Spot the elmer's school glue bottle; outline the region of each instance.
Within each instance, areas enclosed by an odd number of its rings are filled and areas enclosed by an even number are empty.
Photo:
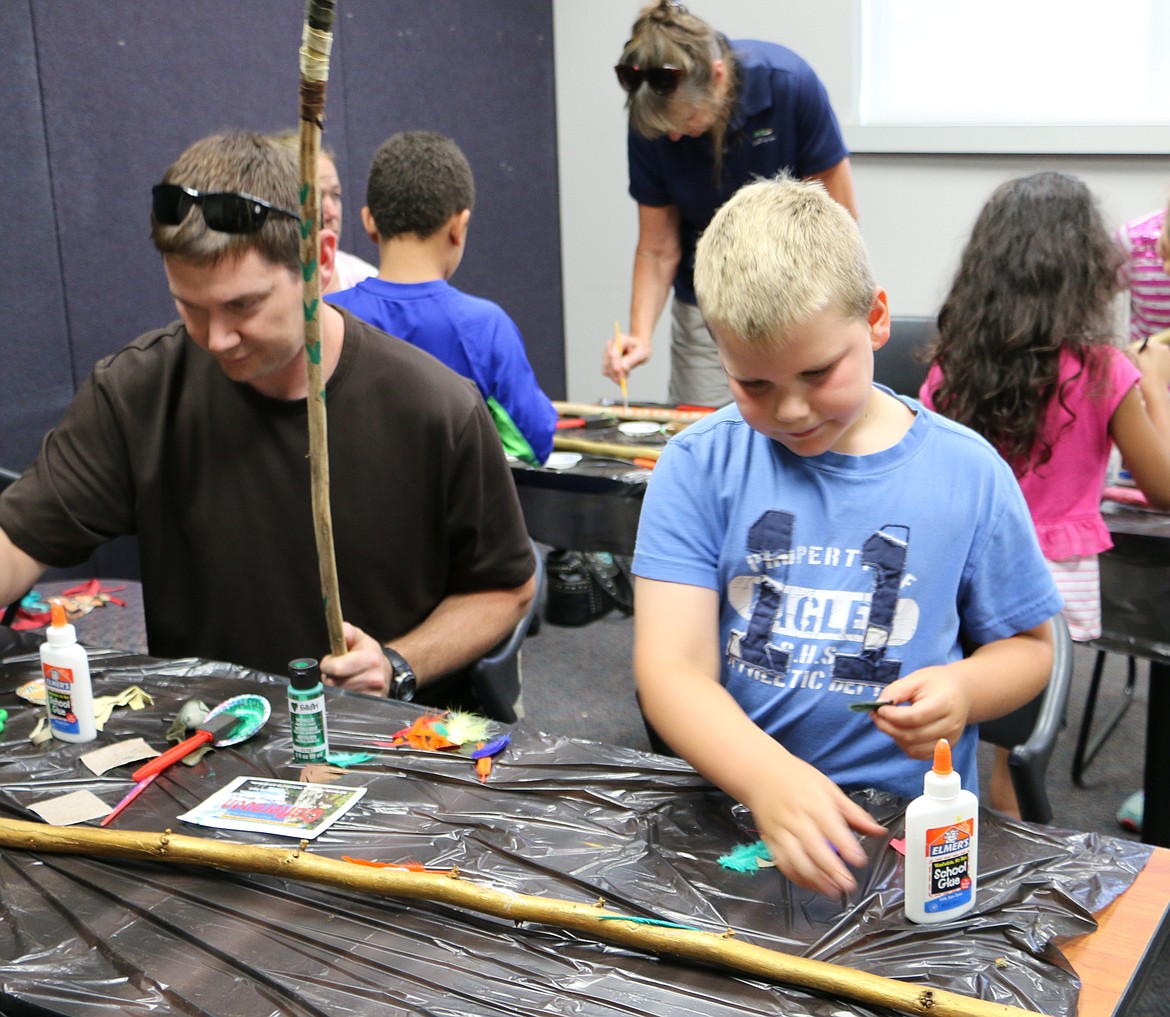
[[[87,742],[96,738],[96,731],[88,653],[77,643],[75,627],[67,622],[64,606],[56,600],[51,603],[51,623],[46,632],[46,641],[40,649],[46,696],[46,704],[51,733],[55,738],[69,742]]]
[[[977,884],[978,799],[974,794],[961,788],[960,775],[952,769],[950,745],[945,738],[936,743],[932,770],[924,775],[924,793],[909,804],[905,816],[905,915],[915,923],[933,923],[951,920],[968,912],[974,906]]]

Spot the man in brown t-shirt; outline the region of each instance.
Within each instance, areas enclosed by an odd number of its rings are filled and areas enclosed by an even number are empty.
[[[309,497],[304,336],[295,160],[287,148],[260,135],[228,132],[195,143],[172,165],[154,192],[152,232],[181,321],[141,337],[96,366],[25,476],[0,497],[0,604],[32,586],[46,566],[77,563],[101,543],[125,532],[139,535],[149,649],[162,656],[195,655],[281,673],[296,656],[319,656],[327,680],[357,691],[388,694],[405,666],[423,687],[479,658],[515,626],[532,597],[534,564],[515,492],[491,419],[473,386],[426,356],[323,303],[321,310],[321,362],[328,400],[332,514],[348,652],[331,657],[321,604]],[[323,288],[332,273],[336,236],[320,231],[320,264]]]

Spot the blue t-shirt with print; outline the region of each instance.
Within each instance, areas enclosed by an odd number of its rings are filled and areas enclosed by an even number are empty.
[[[876,787],[906,797],[918,796],[929,763],[910,759],[864,715],[849,710],[849,703],[880,698],[886,684],[923,667],[952,662],[963,656],[960,634],[979,645],[1034,627],[1059,612],[1062,604],[1042,555],[1018,483],[1007,465],[981,436],[902,398],[917,413],[910,429],[896,446],[864,457],[832,453],[802,458],[749,427],[732,404],[672,439],[655,467],[641,515],[633,571],[646,578],[711,588],[720,594],[721,681],[755,723],[844,788]],[[952,752],[965,788],[977,791],[976,729],[969,727]]]

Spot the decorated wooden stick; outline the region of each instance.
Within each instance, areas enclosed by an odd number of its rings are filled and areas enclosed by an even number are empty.
[[[607,910],[604,899],[587,904],[484,887],[459,876],[458,872],[417,871],[360,864],[309,853],[306,842],[290,850],[157,832],[109,830],[91,827],[60,827],[0,818],[0,848],[206,866],[227,871],[257,873],[396,898],[426,900],[491,915],[514,923],[534,923],[571,930],[601,940],[700,963],[922,1017],[1023,1017],[1031,1011],[874,975],[851,968],[788,954],[736,940],[731,930],[716,934],[669,923],[656,923]]]
[[[301,235],[301,264],[304,281],[304,313],[312,509],[324,607],[331,651],[335,655],[346,652],[330,507],[326,407],[321,355],[319,248],[319,199],[317,169],[332,37],[334,0],[307,0],[300,58],[300,101],[299,146]]]
[[[588,454],[626,459],[641,458],[657,460],[663,449],[659,446],[651,446],[631,445],[554,435],[554,449],[565,451],[574,451]]]
[[[599,414],[607,414],[619,419],[636,420],[647,420],[665,423],[677,422],[690,423],[703,419],[713,411],[706,410],[689,410],[658,407],[647,407],[573,403],[553,400],[552,404],[559,414],[565,416],[583,416]]]

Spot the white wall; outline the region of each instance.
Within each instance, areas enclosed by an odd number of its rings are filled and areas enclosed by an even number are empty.
[[[632,260],[636,237],[636,207],[627,194],[624,97],[612,72],[641,3],[637,0],[553,0],[564,279],[567,388],[570,400],[587,401],[619,395],[616,386],[600,375],[601,356],[616,319],[627,326]],[[959,250],[982,203],[1002,180],[1041,169],[1057,169],[1081,176],[1097,195],[1111,224],[1164,205],[1170,186],[1170,158],[1147,156],[1075,156],[903,155],[855,153],[852,159],[861,223],[879,283],[888,289],[894,314],[934,314],[949,284]],[[812,4],[786,0],[689,0],[687,7],[731,37],[752,37],[783,43],[804,56],[819,73],[843,122],[850,122],[854,113],[853,0],[821,0]],[[665,400],[667,384],[668,314],[664,314],[655,338],[655,356],[630,377],[631,398]]]

